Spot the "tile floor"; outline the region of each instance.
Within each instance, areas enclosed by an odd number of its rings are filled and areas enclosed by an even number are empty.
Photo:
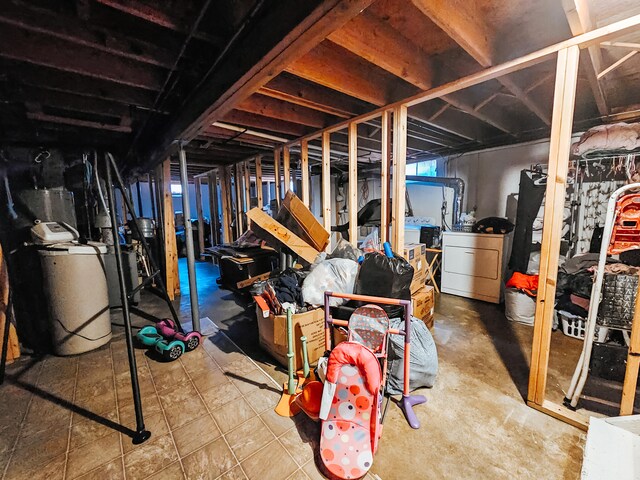
[[[101,349],[72,358],[48,357],[40,361],[22,362],[9,367],[7,382],[0,389],[3,400],[0,407],[0,471],[2,479],[126,479],[162,478],[261,479],[322,479],[314,463],[315,440],[318,436],[318,426],[301,415],[293,419],[279,417],[273,410],[280,396],[279,385],[267,375],[221,331],[204,341],[202,347],[171,363],[159,362],[144,349],[137,349],[136,353],[146,428],[152,432],[152,438],[140,445],[133,445],[124,427],[136,425],[125,344],[122,336]]]

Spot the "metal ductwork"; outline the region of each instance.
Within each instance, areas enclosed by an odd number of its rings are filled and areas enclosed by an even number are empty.
[[[464,196],[465,184],[463,180],[459,178],[443,177],[413,176],[406,176],[406,181],[416,182],[433,186],[445,186],[454,189],[453,221],[453,225],[456,225],[460,223],[460,218],[462,211],[462,207]]]

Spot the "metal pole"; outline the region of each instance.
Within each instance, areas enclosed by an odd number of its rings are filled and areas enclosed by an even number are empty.
[[[182,188],[182,201],[185,230],[185,238],[187,254],[187,262],[189,283],[189,287],[192,321],[194,330],[200,331],[200,322],[195,265],[195,258],[189,198],[186,153],[181,145],[179,152],[180,176]]]
[[[144,442],[151,437],[151,433],[145,429],[137,372],[136,359],[134,350],[128,299],[125,281],[120,242],[118,234],[118,226],[116,217],[111,165],[108,156],[105,161],[107,180],[107,193],[109,205],[109,211],[114,240],[116,263],[119,279],[121,303],[122,304],[126,343],[130,370],[131,382],[136,420],[136,429],[132,440],[134,444],[139,444]]]
[[[139,177],[136,181],[137,200],[138,202],[138,211],[139,217],[144,217],[143,205],[142,202],[141,187]]]

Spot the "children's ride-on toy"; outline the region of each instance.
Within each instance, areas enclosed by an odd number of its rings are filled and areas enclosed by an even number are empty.
[[[185,343],[179,340],[167,341],[158,331],[155,326],[145,326],[139,330],[136,336],[139,341],[144,345],[148,347],[154,347],[157,352],[161,354],[166,361],[173,361],[180,357],[186,349]]]
[[[194,331],[187,333],[181,332],[176,326],[174,321],[168,317],[156,323],[156,327],[159,333],[167,340],[177,340],[183,342],[187,352],[194,350],[200,345],[202,336],[200,332]]]
[[[154,347],[156,351],[160,353],[166,361],[172,361],[180,357],[184,352],[188,352],[195,349],[199,346],[202,337],[200,333],[196,331],[185,333],[178,330],[175,323],[172,319],[166,318],[156,323],[156,326],[145,326],[138,332],[137,337],[142,344],[149,347]]]

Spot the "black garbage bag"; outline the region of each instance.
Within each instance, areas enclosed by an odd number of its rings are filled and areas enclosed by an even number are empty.
[[[430,332],[422,320],[412,316],[411,322],[410,375],[410,391],[423,387],[432,388],[435,382],[438,371],[438,359],[436,345]],[[403,393],[404,377],[404,337],[400,335],[389,335],[388,375],[387,392],[394,395]],[[391,328],[398,329],[404,327],[404,320],[400,318],[391,318],[390,323]]]
[[[414,270],[407,260],[394,254],[393,259],[377,252],[372,252],[366,254],[358,272],[355,284],[354,293],[362,295],[366,295],[397,299],[411,300],[410,286],[413,279]],[[403,308],[389,305],[379,305],[386,311],[390,318],[397,316],[402,316]]]

